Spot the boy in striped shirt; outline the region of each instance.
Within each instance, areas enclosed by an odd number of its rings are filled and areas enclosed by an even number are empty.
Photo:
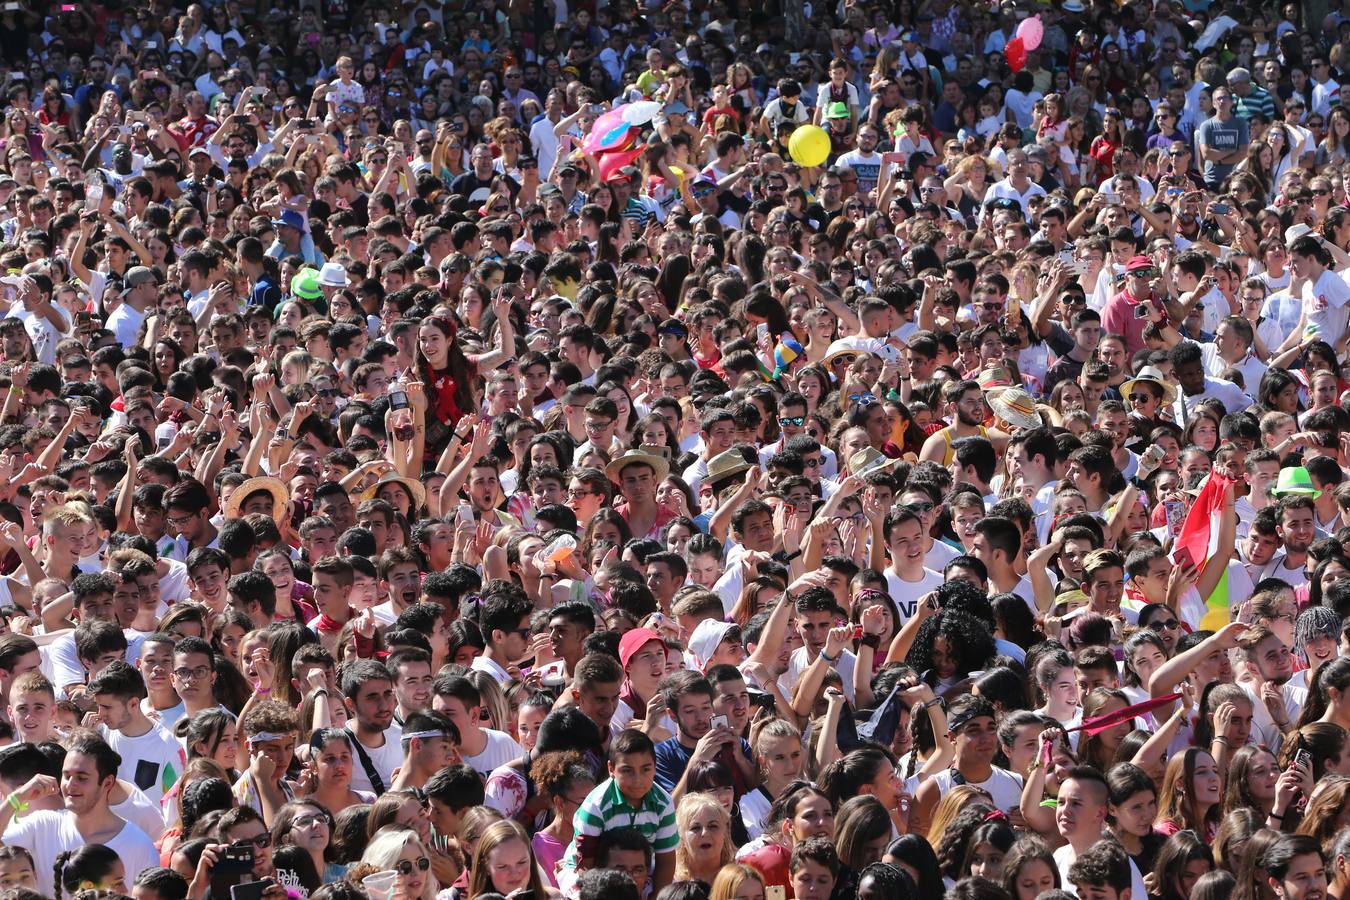
[[[578,809],[574,819],[574,838],[566,853],[559,877],[559,887],[569,896],[568,884],[575,881],[577,874],[595,865],[597,839],[605,830],[627,826],[635,827],[648,839],[654,852],[653,895],[672,882],[675,868],[675,851],[678,841],[674,804],[669,794],[656,784],[655,748],[649,737],[640,731],[627,728],[613,739],[610,746],[608,769],[611,776],[593,789]]]

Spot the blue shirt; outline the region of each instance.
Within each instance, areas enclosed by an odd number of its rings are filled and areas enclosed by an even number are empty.
[[[668,792],[673,791],[675,786],[683,776],[692,755],[692,749],[684,747],[676,736],[655,745],[656,783]],[[746,740],[738,738],[742,752],[748,761],[754,759],[750,746]]]

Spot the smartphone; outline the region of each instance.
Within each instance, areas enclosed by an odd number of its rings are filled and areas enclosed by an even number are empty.
[[[588,112],[593,115],[598,116],[604,113],[606,108],[601,104],[591,104],[588,108]]]
[[[118,126],[118,132],[119,136],[124,137],[130,136],[132,130],[130,126],[124,126]]]
[[[458,508],[457,517],[458,521],[465,524],[473,525],[475,521],[472,507],[466,504],[460,504]]]
[[[212,869],[211,878],[212,897],[223,898],[230,895],[234,886],[241,883],[246,879],[251,879],[254,862],[255,849],[252,841],[241,841],[227,846]]]
[[[406,392],[400,390],[390,391],[390,410],[399,410],[409,408]]]
[[[1155,444],[1148,447],[1143,456],[1152,462],[1156,463],[1161,461],[1165,455],[1165,450],[1160,446]]]
[[[765,900],[786,900],[786,888],[782,885],[771,885],[765,887]]]
[[[713,715],[711,722],[711,726],[713,729],[724,728],[722,729],[729,728],[729,720],[727,716],[723,715]]]
[[[231,886],[230,892],[231,900],[262,900],[264,890],[273,883],[269,878],[264,880],[245,882]]]
[[[776,711],[776,701],[772,694],[765,692],[749,692],[750,703],[756,705],[767,712],[772,713]]]
[[[62,4],[61,9],[62,12],[74,12],[77,10],[77,6],[74,4]]]
[[[158,438],[157,443],[157,449],[162,451],[168,448],[171,444],[173,439],[166,435]]]
[[[265,87],[255,86],[252,90],[253,97],[256,99],[260,99],[265,96],[267,90]]]
[[[1184,568],[1194,568],[1195,562],[1188,548],[1184,547],[1179,547],[1173,551],[1172,555],[1173,561],[1177,567]],[[1169,518],[1169,527],[1170,525],[1170,517]]]
[[[768,325],[765,323],[761,323],[756,326],[756,343],[761,342],[768,336]]]
[[[1147,319],[1150,313],[1149,307],[1147,303],[1141,303],[1136,306],[1134,317],[1137,319]]]
[[[1169,500],[1164,502],[1164,509],[1167,527],[1169,533],[1174,533],[1178,529],[1185,514],[1185,505],[1183,501],[1175,500]]]
[[[1308,751],[1300,749],[1296,752],[1294,757],[1296,765],[1310,769],[1312,768],[1312,759]]]
[[[303,130],[309,130],[315,128],[315,120],[306,118],[296,120],[296,127]]]
[[[1214,213],[1220,215],[1227,215],[1232,210],[1227,204],[1219,203],[1215,203],[1212,208]]]
[[[102,184],[95,184],[86,187],[86,203],[93,205],[97,205],[102,202],[104,190]]]

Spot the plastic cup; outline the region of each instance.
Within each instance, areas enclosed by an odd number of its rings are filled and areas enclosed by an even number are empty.
[[[373,900],[392,900],[394,894],[396,878],[396,872],[392,870],[387,870],[368,875],[362,879],[362,884]]]

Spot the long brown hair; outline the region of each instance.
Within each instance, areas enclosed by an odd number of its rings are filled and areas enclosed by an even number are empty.
[[[1195,801],[1193,785],[1196,766],[1200,753],[1209,756],[1208,752],[1192,746],[1171,759],[1167,766],[1159,799],[1158,821],[1169,821],[1184,829],[1191,829],[1203,836],[1209,824],[1216,825],[1221,813],[1222,799],[1211,808],[1202,820]]]
[[[521,825],[511,819],[504,819],[489,826],[483,833],[477,844],[472,861],[468,897],[475,898],[487,893],[494,893],[487,859],[492,850],[512,840],[520,840],[529,855],[531,863],[528,888],[536,898],[544,897],[546,892],[540,877],[530,838]]]

